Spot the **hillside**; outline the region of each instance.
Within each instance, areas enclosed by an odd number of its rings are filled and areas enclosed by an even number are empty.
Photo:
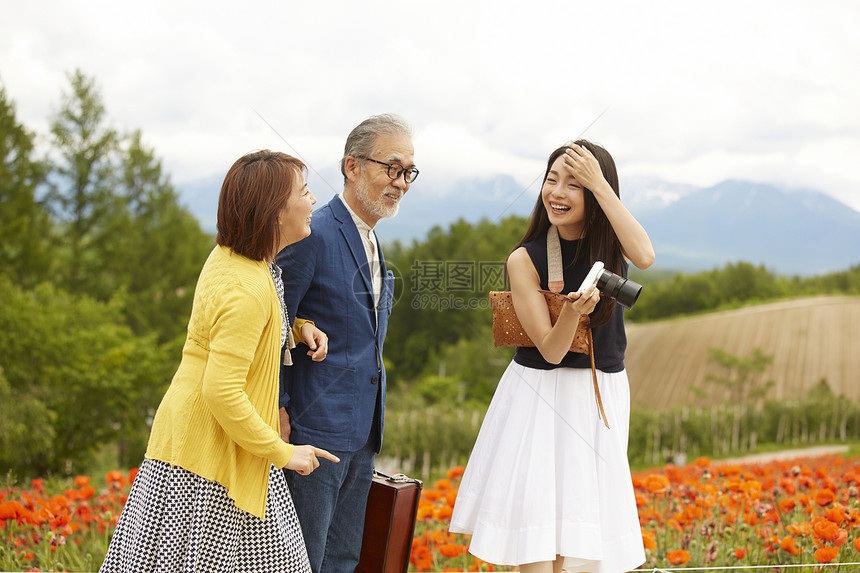
[[[824,377],[834,393],[854,400],[860,397],[860,297],[832,297],[808,298],[779,302],[700,316],[640,325],[628,325],[628,348],[626,361],[631,387],[631,400],[634,407],[667,408],[679,403],[700,404],[726,401],[725,391],[705,381],[708,373],[718,374],[717,366],[708,363],[708,348],[716,348],[742,358],[749,357],[755,347],[772,356],[774,361],[763,374],[764,379],[777,382],[767,398],[790,399],[802,396]],[[705,402],[689,389],[692,384],[711,392]]]
[[[761,264],[781,274],[816,275],[843,269],[860,261],[856,247],[860,242],[860,213],[821,192],[806,190],[788,190],[765,184],[733,180],[689,193],[663,208],[649,210],[636,215],[648,231],[657,255],[657,266],[692,271],[704,270],[741,260],[757,265]]]

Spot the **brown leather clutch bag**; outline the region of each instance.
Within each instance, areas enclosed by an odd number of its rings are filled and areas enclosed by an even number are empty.
[[[511,291],[491,291],[489,295],[493,316],[493,333],[495,346],[508,346],[535,347],[534,342],[529,339],[515,313],[511,298]],[[581,316],[570,350],[577,353],[590,354],[590,338],[589,320],[588,316]],[[543,293],[547,301],[551,323],[555,324],[565,301],[566,295],[544,292]]]

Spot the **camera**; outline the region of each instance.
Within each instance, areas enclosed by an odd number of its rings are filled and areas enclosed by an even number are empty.
[[[642,288],[638,283],[615,274],[605,269],[603,263],[598,260],[593,266],[580,287],[579,292],[586,290],[589,286],[596,284],[597,289],[603,294],[615,300],[625,308],[630,309],[637,300]]]

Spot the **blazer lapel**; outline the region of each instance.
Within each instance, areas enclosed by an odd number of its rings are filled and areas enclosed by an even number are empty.
[[[362,240],[349,212],[343,204],[340,196],[335,196],[332,200],[332,209],[335,216],[341,224],[340,231],[344,237],[355,262],[356,266],[360,271],[363,281],[368,293],[372,293],[372,284],[370,276],[369,265]]]

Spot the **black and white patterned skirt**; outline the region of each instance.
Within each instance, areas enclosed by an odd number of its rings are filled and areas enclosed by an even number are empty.
[[[271,466],[270,470],[265,521],[238,508],[224,487],[188,471],[160,461],[145,459],[141,465],[122,513],[100,572],[271,572],[311,572],[299,523],[282,470]]]

